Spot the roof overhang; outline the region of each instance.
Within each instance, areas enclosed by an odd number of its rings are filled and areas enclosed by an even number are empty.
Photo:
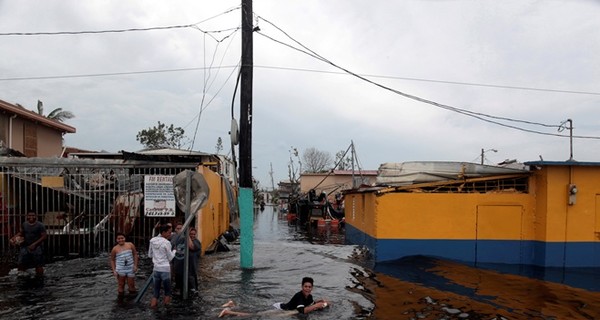
[[[46,126],[63,133],[75,133],[76,129],[73,127],[58,121],[53,120],[29,110],[19,106],[11,104],[0,99],[0,112],[2,112],[21,117],[30,121],[39,123]]]

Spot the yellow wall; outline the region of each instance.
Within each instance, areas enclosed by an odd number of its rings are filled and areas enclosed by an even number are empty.
[[[434,194],[416,193],[391,193],[380,196],[376,214],[379,221],[388,221],[393,223],[379,223],[375,236],[380,239],[477,239],[477,224],[496,224],[496,228],[491,228],[489,232],[480,231],[479,237],[486,239],[503,239],[507,236],[502,231],[514,230],[514,224],[520,224],[521,235],[520,239],[534,239],[533,216],[533,197],[526,194],[512,194],[503,193],[481,194],[439,193]],[[515,210],[521,213],[516,216]]]
[[[518,193],[426,193],[392,192],[376,196],[373,192],[361,193],[349,193],[345,195],[346,219],[349,224],[363,232],[377,239],[465,239],[532,240],[547,242],[563,242],[600,241],[600,166],[558,166],[552,165],[534,169],[534,175],[530,178],[528,194]],[[568,205],[568,187],[570,183],[575,184],[578,190],[575,204]]]
[[[378,220],[375,215],[375,211],[378,205],[378,197],[376,197],[374,193],[351,193],[344,196],[345,212],[345,220],[356,228],[367,234],[374,236],[376,235],[376,227]]]
[[[536,172],[536,176],[546,177],[545,193],[540,192],[538,203],[546,204],[546,210],[542,212],[546,218],[545,224],[539,224],[546,234],[546,241],[599,241],[596,232],[600,231],[597,221],[596,200],[600,192],[600,169],[595,166],[547,166]],[[570,183],[576,184],[578,190],[575,204],[568,205],[568,187]]]
[[[208,246],[224,232],[228,230],[229,224],[229,207],[227,199],[225,186],[221,176],[203,166],[199,166],[198,170],[204,177],[209,187],[209,196],[205,206],[198,211],[198,217],[197,221],[198,239],[201,241],[203,254]]]

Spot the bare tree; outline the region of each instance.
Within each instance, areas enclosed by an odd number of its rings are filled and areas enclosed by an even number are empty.
[[[290,183],[295,184],[299,183],[299,174],[301,171],[302,163],[300,160],[297,148],[296,148],[292,146],[290,150],[289,149],[290,155],[290,160],[288,166],[288,173],[290,181]],[[297,161],[297,165],[296,167],[296,163]]]
[[[218,137],[217,142],[215,149],[215,153],[218,154],[223,150],[223,142],[221,137]]]
[[[319,150],[313,147],[312,147],[305,150],[302,156],[305,167],[304,172],[311,173],[323,172],[331,168],[332,158],[329,152]]]
[[[352,157],[351,155],[347,155],[347,151],[341,150],[336,153],[335,158],[335,162],[337,165],[337,169],[342,170],[350,170],[352,167]]]

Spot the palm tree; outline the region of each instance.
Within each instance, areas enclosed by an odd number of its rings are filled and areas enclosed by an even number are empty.
[[[56,108],[46,116],[48,118],[56,121],[63,122],[65,121],[63,120],[74,118],[75,116],[72,112],[65,110],[61,108]],[[41,100],[38,100],[37,107],[38,111],[38,115],[39,114],[43,116],[43,104]]]

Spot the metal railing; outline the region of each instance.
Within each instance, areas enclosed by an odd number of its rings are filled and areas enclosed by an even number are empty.
[[[0,247],[3,262],[14,259],[15,249],[9,245],[9,239],[18,232],[28,210],[36,212],[39,220],[45,225],[48,235],[44,245],[47,260],[51,261],[76,256],[87,256],[110,251],[115,244],[115,232],[125,232],[128,241],[134,242],[139,251],[147,247],[148,240],[152,237],[152,231],[161,218],[149,218],[143,216],[143,192],[145,175],[175,175],[186,169],[194,170],[196,163],[174,163],[113,160],[18,158],[0,158]],[[171,221],[183,221],[184,213],[177,210],[176,218],[167,218]]]

